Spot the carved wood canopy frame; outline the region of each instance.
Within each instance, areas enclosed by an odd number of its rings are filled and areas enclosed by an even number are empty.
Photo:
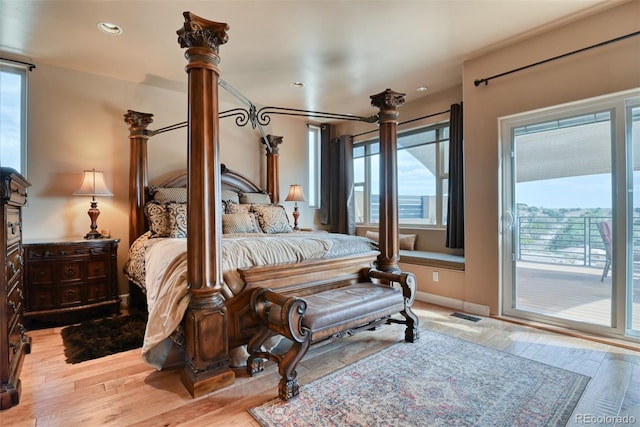
[[[376,267],[383,271],[398,271],[399,256],[397,190],[397,141],[398,107],[404,103],[404,95],[388,89],[371,97],[371,104],[379,109],[379,113],[372,118],[275,107],[265,107],[258,110],[248,99],[231,89],[246,107],[220,112],[218,91],[220,86],[230,91],[230,85],[220,79],[219,60],[219,47],[228,41],[228,24],[206,20],[188,12],[184,12],[184,26],[177,31],[180,46],[186,49],[188,84],[188,122],[153,131],[146,128],[153,122],[153,114],[130,111],[125,115],[125,121],[129,124],[131,152],[130,163],[130,243],[145,230],[144,206],[148,191],[147,144],[149,138],[158,133],[184,126],[188,126],[188,184],[187,275],[190,304],[183,321],[185,336],[185,363],[181,373],[182,382],[194,398],[233,383],[235,377],[229,366],[225,304],[221,294],[222,275],[221,264],[222,212],[220,203],[213,202],[221,198],[221,164],[219,156],[219,118],[235,116],[237,125],[249,123],[260,129],[267,154],[267,188],[273,201],[278,201],[278,147],[283,138],[265,135],[261,127],[269,123],[271,114],[275,114],[361,121],[379,123],[380,157],[380,253]]]

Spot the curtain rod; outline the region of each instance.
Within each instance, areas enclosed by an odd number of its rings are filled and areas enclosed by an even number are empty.
[[[585,51],[620,41],[622,40],[640,35],[640,30],[635,32],[593,45],[570,52],[550,58],[531,64],[508,71],[489,77],[475,80],[473,84],[477,87],[484,82],[486,86],[490,80],[527,69],[539,65],[559,59]]]
[[[437,113],[433,113],[425,116],[423,116],[398,123],[398,126],[404,125],[413,122],[432,117],[443,114],[449,113],[450,111],[451,110],[446,110]],[[378,131],[378,129],[374,129],[372,130],[363,132],[358,134],[352,135],[350,136],[352,139],[361,136]]]
[[[15,63],[23,65],[26,65],[29,69],[29,71],[32,71],[35,67],[36,69],[36,65],[31,63],[21,61],[7,58],[3,57],[0,57],[1,60]]]

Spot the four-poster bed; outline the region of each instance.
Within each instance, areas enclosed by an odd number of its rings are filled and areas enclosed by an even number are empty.
[[[289,233],[302,245],[323,244],[339,250],[305,258],[298,253],[291,254],[292,258],[270,264],[259,263],[235,269],[241,280],[234,290],[225,261],[233,249],[223,250],[223,246],[237,243],[226,234],[223,245],[223,219],[228,214],[224,199],[225,191],[234,190],[240,193],[260,193],[260,188],[245,178],[221,165],[219,157],[219,46],[227,41],[227,24],[208,21],[185,11],[185,25],[178,32],[180,46],[186,49],[188,83],[188,165],[186,174],[161,185],[168,187],[186,186],[186,224],[182,270],[177,269],[170,274],[183,280],[185,297],[179,300],[185,315],[164,312],[164,318],[177,316],[182,326],[181,342],[182,382],[194,398],[233,383],[235,377],[230,367],[230,350],[246,344],[264,328],[251,301],[251,294],[257,288],[270,288],[282,295],[302,298],[322,291],[333,290],[353,284],[378,282],[392,285],[398,272],[396,146],[397,106],[404,102],[404,95],[388,90],[371,97],[372,105],[380,109],[376,118],[379,124],[381,149],[380,230],[379,252],[368,246],[357,248],[366,239],[349,236],[337,239],[341,242],[347,238],[357,239],[340,246],[337,242],[323,243],[323,236],[299,233]],[[146,129],[153,120],[151,114],[130,111],[124,116],[130,130],[130,243],[148,233],[145,210],[150,198],[148,189],[147,142],[154,132]],[[279,202],[278,163],[278,146],[283,140],[279,137],[262,137],[267,149],[267,189],[271,203]],[[407,324],[405,340],[412,341],[418,338],[417,319],[409,309],[415,289],[404,290],[403,323]],[[178,245],[180,239],[172,239],[177,241],[161,245],[155,243],[148,246]],[[369,272],[374,265],[377,269],[377,275]],[[263,208],[253,204],[258,214]],[[350,254],[346,247],[355,248]],[[270,235],[257,240],[271,239]]]

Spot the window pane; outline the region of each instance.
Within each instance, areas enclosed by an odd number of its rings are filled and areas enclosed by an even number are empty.
[[[370,178],[369,195],[370,199],[369,214],[370,215],[369,222],[375,224],[379,223],[379,204],[380,182],[379,178],[380,174],[380,166],[379,168],[380,156],[377,154],[369,157],[370,167]]]
[[[364,223],[365,221],[364,214],[365,216],[364,209],[364,185],[357,184],[354,185],[355,203],[355,217],[356,223]]]
[[[318,207],[320,203],[320,182],[319,177],[321,157],[320,154],[320,128],[309,124],[308,131],[308,184],[309,188],[305,190],[308,199],[309,207]]]
[[[23,83],[24,75],[19,72],[2,70],[0,73],[0,166],[13,168],[21,172],[22,158],[22,132],[24,128],[22,121],[22,112],[24,111],[23,100]]]
[[[403,224],[435,225],[437,220],[436,215],[436,188],[437,183],[436,176],[437,172],[436,165],[436,143],[407,149],[398,150],[398,200],[399,220]]]

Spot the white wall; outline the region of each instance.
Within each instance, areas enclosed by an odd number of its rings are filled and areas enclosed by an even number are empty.
[[[93,168],[104,171],[107,184],[115,197],[98,198],[98,206],[101,213],[98,219],[98,230],[109,229],[113,236],[121,239],[118,252],[119,271],[126,260],[128,245],[129,210],[128,203],[129,156],[129,130],[123,118],[128,109],[154,114],[154,121],[148,129],[156,129],[184,121],[187,116],[187,93],[126,82],[39,64],[29,76],[29,112],[27,177],[31,184],[28,206],[24,210],[24,238],[28,241],[49,241],[59,239],[81,239],[89,230],[90,220],[87,214],[90,198],[72,195],[80,184],[83,170]],[[233,118],[221,119],[220,150],[221,161],[229,167],[264,185],[264,150],[259,141],[259,133],[250,126],[237,127]],[[285,197],[290,183],[306,180],[305,169],[286,167],[306,161],[306,127],[303,121],[277,117],[264,131],[285,137],[281,149],[281,194]],[[157,135],[149,140],[149,180],[153,183],[165,178],[168,172],[186,168],[187,129],[182,129]],[[301,225],[310,226],[313,215],[301,204]],[[127,281],[122,273],[119,278],[120,294],[128,293]],[[223,111],[235,106],[228,104],[220,104]],[[283,202],[289,213],[292,209],[288,202]]]

